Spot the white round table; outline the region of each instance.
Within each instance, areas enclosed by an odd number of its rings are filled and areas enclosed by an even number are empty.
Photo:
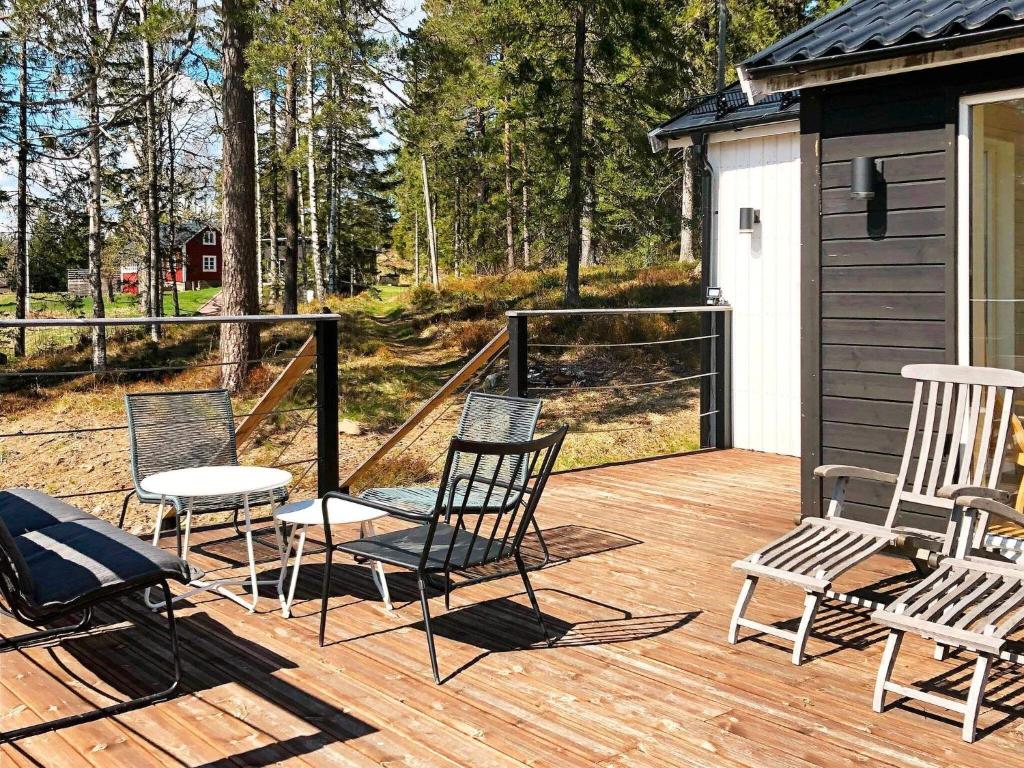
[[[167,497],[184,498],[188,499],[182,547],[182,558],[187,561],[194,499],[217,496],[241,496],[245,523],[245,533],[249,565],[249,576],[206,581],[197,579],[190,583],[193,589],[173,599],[177,601],[202,591],[213,590],[235,601],[252,612],[257,604],[259,595],[258,584],[278,585],[281,580],[257,580],[249,499],[251,494],[269,492],[285,487],[291,483],[293,475],[282,469],[251,466],[206,466],[162,472],[146,477],[139,483],[142,490],[160,497],[153,543],[157,545]],[[253,599],[249,603],[224,587],[232,584],[249,585]],[[283,569],[286,563],[283,540],[275,517],[274,527]],[[161,607],[163,603],[151,603],[147,589],[146,600],[150,607]]]
[[[275,521],[283,526],[292,526],[285,550],[284,563],[287,563],[294,547],[295,560],[287,596],[282,598],[282,615],[289,618],[296,587],[307,529],[311,525],[320,526],[324,524],[323,499],[299,501],[278,508],[274,513]],[[352,524],[359,523],[362,537],[375,535],[373,520],[387,516],[386,512],[351,500],[332,498],[327,500],[328,521],[330,525]],[[371,574],[387,610],[393,610],[382,564],[374,561],[371,565]],[[286,568],[282,566],[278,587],[279,592],[282,596],[286,576]],[[298,532],[298,545],[294,544]]]

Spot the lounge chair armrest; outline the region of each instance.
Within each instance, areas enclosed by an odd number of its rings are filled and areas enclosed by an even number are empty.
[[[1024,514],[1019,513],[1013,508],[994,499],[980,496],[971,496],[966,495],[955,498],[958,506],[976,509],[990,514],[1024,527]]]
[[[857,479],[895,485],[898,478],[895,474],[867,468],[848,465],[821,465],[814,470],[814,476],[824,479],[836,479],[840,478]]]
[[[323,495],[324,501],[331,498],[348,501],[385,512],[398,518],[414,522],[429,522],[433,517],[433,513],[417,513],[407,510],[402,509],[378,502],[354,496],[338,491],[330,491]]]
[[[977,486],[966,484],[952,484],[941,487],[937,492],[937,496],[944,498],[957,500],[962,496],[978,497],[990,499],[1005,503],[1009,501],[1011,497],[1010,493],[1006,491],[998,489],[994,489],[983,486]]]

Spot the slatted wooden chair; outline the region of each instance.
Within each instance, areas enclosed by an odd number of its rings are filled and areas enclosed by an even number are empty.
[[[805,518],[797,528],[733,565],[746,574],[732,618],[728,636],[729,643],[737,643],[739,627],[745,627],[793,642],[792,662],[802,664],[807,640],[820,603],[826,597],[875,608],[883,607],[864,598],[834,591],[833,580],[888,547],[921,545],[949,555],[955,532],[952,495],[968,487],[977,495],[1005,499],[1009,496],[996,488],[1002,468],[1014,390],[1024,385],[1024,373],[1004,369],[943,365],[905,365],[902,376],[915,381],[910,420],[898,475],[871,469],[828,464],[814,470],[817,477],[836,481],[825,518]],[[804,611],[796,632],[748,619],[744,615],[760,577],[767,577],[805,590]],[[843,516],[844,496],[850,478],[892,485],[894,490],[884,523],[878,525],[849,519]],[[948,520],[944,534],[897,524],[898,513],[906,503],[936,511]]]
[[[954,556],[943,560],[936,571],[885,609],[874,612],[872,619],[890,628],[877,677],[873,701],[874,710],[883,713],[887,691],[955,711],[963,716],[962,739],[972,743],[976,738],[978,715],[984,699],[986,685],[993,662],[998,658],[1024,666],[1024,652],[1013,650],[1009,643],[1012,634],[1024,627],[1024,564],[1003,563],[978,556],[990,515],[1024,528],[1024,515],[993,499],[970,495],[957,497],[956,504],[964,512]],[[943,646],[960,647],[978,655],[966,700],[955,699],[892,682],[891,678],[905,632],[918,634]]]

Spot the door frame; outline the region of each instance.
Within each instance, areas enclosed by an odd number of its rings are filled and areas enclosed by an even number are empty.
[[[971,199],[971,161],[972,157],[971,134],[971,108],[979,105],[1024,98],[1024,87],[968,95],[960,98],[957,129],[956,186],[957,207],[956,214],[956,314],[957,362],[962,365],[971,365],[971,318],[970,293],[972,232]]]

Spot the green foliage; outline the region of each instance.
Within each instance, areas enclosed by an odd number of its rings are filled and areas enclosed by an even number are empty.
[[[698,95],[713,90],[718,9],[715,0],[533,0],[429,0],[423,5],[427,17],[400,54],[405,65],[408,105],[398,112],[396,123],[402,143],[396,164],[400,179],[394,198],[401,215],[394,234],[395,248],[408,260],[414,255],[417,217],[421,264],[425,263],[427,248],[420,156],[426,157],[436,213],[438,247],[443,271],[466,270],[487,273],[506,269],[506,227],[511,214],[516,263],[524,262],[524,239],[528,239],[533,263],[550,264],[565,261],[569,228],[567,184],[576,12],[582,2],[586,25],[585,43],[583,168],[585,204],[583,226],[596,261],[639,267],[672,260],[679,249],[681,164],[677,155],[651,153],[646,132]],[[732,65],[801,26],[824,7],[791,0],[732,0],[728,58]],[[506,157],[505,130],[511,138],[511,157]],[[511,176],[511,199],[506,195],[506,172]]]
[[[86,217],[79,215],[72,215],[63,218],[54,216],[44,209],[35,220],[28,243],[28,253],[31,279],[30,284],[32,291],[54,292],[67,290],[67,269],[84,268],[87,264],[87,251],[88,229]]]

